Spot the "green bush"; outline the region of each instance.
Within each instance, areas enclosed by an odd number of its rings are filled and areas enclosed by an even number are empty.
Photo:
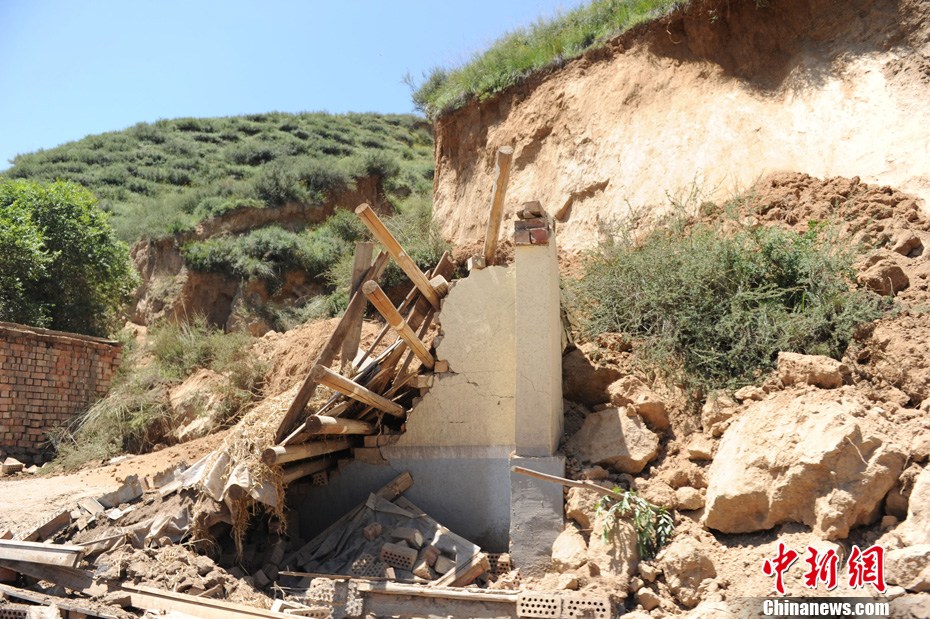
[[[414,89],[413,100],[418,109],[432,117],[461,106],[472,98],[483,99],[517,84],[530,74],[540,69],[559,64],[592,48],[638,24],[667,13],[682,3],[678,0],[596,0],[590,4],[573,10],[548,21],[541,21],[528,28],[516,30],[497,41],[487,50],[477,55],[468,64],[452,70],[434,69],[420,86]],[[412,81],[408,76],[407,81],[412,86]]]
[[[651,361],[671,374],[679,371],[682,384],[698,389],[731,388],[750,383],[772,368],[779,350],[840,357],[858,324],[876,319],[887,306],[876,294],[854,288],[853,252],[837,241],[826,226],[814,224],[804,235],[776,227],[740,228],[731,233],[702,224],[684,225],[679,221],[668,227],[658,228],[638,243],[621,234],[586,261],[584,275],[573,291],[588,334],[622,332],[646,341],[639,350]]]
[[[137,279],[129,261],[128,248],[116,238],[106,214],[97,207],[96,199],[85,189],[73,183],[59,182],[44,185],[28,181],[0,181],[0,219],[7,230],[0,235],[0,274],[0,302],[6,309],[0,308],[0,320],[23,320],[38,326],[95,335],[106,335],[119,321],[119,312],[129,299]],[[10,233],[19,236],[18,240],[9,238]]]

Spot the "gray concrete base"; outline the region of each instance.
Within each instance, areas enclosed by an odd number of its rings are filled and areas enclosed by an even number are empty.
[[[547,571],[551,560],[552,544],[564,527],[564,510],[563,489],[561,485],[511,472],[510,529],[510,553],[513,564],[524,574],[535,574]],[[540,472],[564,477],[565,459],[561,455],[546,457],[526,457],[511,455],[510,464]]]
[[[510,496],[509,447],[452,447],[408,448],[384,447],[381,454],[388,459],[388,465],[377,465],[353,460],[331,477],[326,486],[295,485],[288,493],[287,503],[299,511],[302,538],[310,539],[357,505],[365,501],[369,495],[402,472],[409,471],[415,482],[404,496],[446,527],[476,544],[487,552],[503,552],[507,549],[510,520]]]

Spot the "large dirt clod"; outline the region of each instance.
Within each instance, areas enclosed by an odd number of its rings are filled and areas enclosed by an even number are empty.
[[[890,427],[879,415],[870,411],[866,402],[849,388],[827,391],[813,389],[784,392],[751,405],[725,433],[709,472],[704,525],[727,534],[765,530],[786,522],[802,522],[827,539],[845,539],[851,527],[872,522],[878,518],[881,500],[893,486],[904,466],[907,454],[889,438]]]

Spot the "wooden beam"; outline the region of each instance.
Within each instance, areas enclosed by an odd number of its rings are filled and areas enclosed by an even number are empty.
[[[140,609],[167,612],[177,612],[201,619],[255,618],[270,619],[293,619],[294,615],[277,612],[227,601],[200,597],[148,587],[125,584],[121,588],[130,594],[132,606]]]
[[[24,561],[2,559],[0,562],[0,566],[37,579],[54,583],[75,591],[86,592],[92,594],[98,594],[106,589],[105,585],[99,585],[94,582],[93,576],[89,573],[79,569],[57,565],[49,565]]]
[[[591,481],[581,481],[571,480],[557,476],[538,472],[518,466],[512,466],[511,470],[516,473],[569,487],[585,488],[606,496],[617,497],[617,493],[612,490],[599,485]]]
[[[62,529],[71,524],[72,521],[70,509],[60,513],[22,538],[22,541],[44,541]]]
[[[343,434],[356,435],[370,435],[376,433],[376,427],[372,424],[358,420],[338,418],[326,415],[314,415],[307,419],[305,431],[309,434],[318,435],[339,435]]]
[[[358,290],[352,297],[347,308],[330,338],[318,356],[316,364],[328,366],[333,362],[341,344],[356,316],[361,315],[364,311],[367,301],[364,295]],[[314,393],[317,386],[316,382],[308,375],[279,425],[275,437],[275,442],[280,443],[282,439],[288,435],[297,422]],[[376,280],[380,277],[387,265],[388,255],[381,252],[364,278]]]
[[[347,438],[340,438],[335,440],[319,441],[296,445],[269,447],[262,452],[262,461],[268,465],[277,464],[281,465],[290,462],[312,458],[348,449],[352,446]]]
[[[118,614],[104,608],[82,604],[78,600],[74,600],[57,596],[30,591],[11,586],[0,584],[0,592],[11,598],[23,600],[48,606],[53,604],[71,613],[80,613],[92,617],[97,617],[101,619],[119,619],[125,616],[125,612]]]
[[[364,275],[371,266],[374,244],[370,242],[360,242],[356,244],[353,270],[350,285],[350,297],[356,293],[363,283]],[[357,354],[361,337],[363,313],[359,313],[349,328],[342,345],[341,359],[343,368],[350,366]]]
[[[365,295],[378,311],[405,342],[421,362],[428,368],[433,369],[434,359],[427,349],[391,302],[387,296],[376,282],[369,281],[363,285],[362,290]]]
[[[513,153],[513,147],[504,146],[498,149],[496,160],[496,180],[492,192],[491,206],[486,230],[484,250],[484,259],[486,266],[494,265],[501,223],[503,218],[503,210]]]
[[[355,212],[374,236],[386,249],[417,288],[435,308],[439,309],[440,297],[430,284],[429,280],[403,249],[399,243],[386,227],[371,207],[366,204],[361,204]]]
[[[84,553],[84,549],[80,546],[59,544],[47,544],[14,540],[0,540],[0,559],[5,560],[69,567],[74,567],[78,564]]]
[[[310,376],[315,382],[372,407],[394,416],[401,417],[405,415],[405,411],[403,407],[339,374],[322,365],[315,365],[311,371]]]
[[[292,467],[285,468],[283,472],[283,478],[284,484],[289,484],[297,480],[310,475],[324,471],[334,466],[335,462],[332,458],[323,458],[304,462]]]

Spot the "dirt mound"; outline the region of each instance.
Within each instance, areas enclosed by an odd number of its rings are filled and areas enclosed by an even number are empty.
[[[265,397],[273,397],[289,389],[306,378],[339,321],[338,317],[303,325],[283,333],[275,332],[268,332],[253,346],[253,352],[258,359],[268,364],[263,390]],[[361,347],[367,347],[373,342],[382,325],[373,321],[364,321],[362,330]]]
[[[818,176],[857,176],[870,183],[895,186],[913,195],[924,210],[930,195],[928,142],[930,84],[929,3],[918,0],[857,0],[839,3],[822,0],[788,0],[766,3],[703,0],[692,2],[666,19],[634,30],[600,49],[483,102],[472,103],[437,120],[435,215],[446,237],[461,245],[482,241],[493,179],[496,148],[509,144],[515,149],[504,217],[511,217],[524,201],[539,200],[551,215],[568,205],[559,233],[559,248],[575,251],[592,246],[631,210],[665,208],[670,201],[684,201],[698,189],[714,201],[731,196],[767,174],[782,170],[796,170]]]

